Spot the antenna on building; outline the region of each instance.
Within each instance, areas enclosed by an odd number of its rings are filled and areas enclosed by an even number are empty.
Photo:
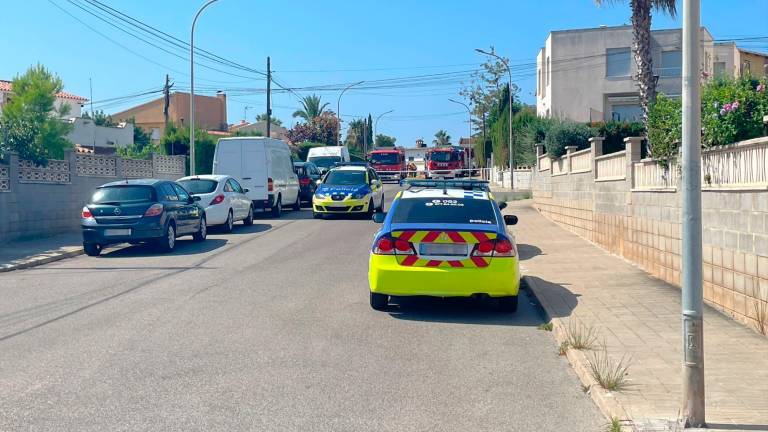
[[[93,152],[95,156],[96,150],[96,138],[95,125],[96,127],[95,120],[95,114],[93,110],[93,92],[92,79],[93,78],[89,77],[90,97],[90,109],[91,111],[90,115],[92,119],[93,125],[94,123],[93,144]]]

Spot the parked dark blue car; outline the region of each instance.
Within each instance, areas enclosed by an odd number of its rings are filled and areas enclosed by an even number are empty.
[[[181,186],[173,181],[152,179],[115,181],[104,185],[96,189],[89,203],[82,210],[81,221],[84,251],[90,256],[98,256],[106,245],[120,243],[154,243],[161,252],[169,252],[174,250],[177,236],[192,235],[195,241],[205,241],[207,234],[207,227],[204,208],[197,203],[199,199],[191,195]]]

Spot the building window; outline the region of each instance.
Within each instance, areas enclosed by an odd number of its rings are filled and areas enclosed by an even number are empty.
[[[713,66],[714,72],[715,77],[720,77],[725,76],[726,73],[725,68],[725,62],[715,62]]]
[[[626,77],[630,76],[631,67],[630,64],[630,48],[611,48],[606,50],[606,77]]]
[[[611,120],[620,121],[640,121],[642,118],[642,108],[637,104],[618,104],[611,106]]]
[[[662,77],[676,77],[681,76],[682,70],[682,55],[681,51],[678,50],[674,51],[664,51],[661,55],[661,64],[657,74]]]
[[[742,67],[742,71],[741,75],[743,76],[752,74],[751,73],[751,63],[749,60],[745,60],[743,63]]]

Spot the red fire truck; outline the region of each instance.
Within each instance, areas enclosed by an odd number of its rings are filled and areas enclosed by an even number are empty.
[[[436,147],[429,150],[426,155],[426,177],[429,178],[435,177],[450,178],[460,177],[468,175],[471,167],[472,160],[471,155],[471,149],[455,146],[445,146],[443,147]]]
[[[379,148],[368,153],[367,160],[382,180],[393,180],[397,181],[406,177],[406,166],[405,153],[403,147],[393,147],[391,148]]]

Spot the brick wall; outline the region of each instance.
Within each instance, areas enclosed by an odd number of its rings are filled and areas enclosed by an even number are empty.
[[[633,164],[640,164],[639,155],[632,147],[641,143],[637,140],[628,143],[627,155],[636,155],[628,160],[626,178],[607,181],[596,180],[594,171],[552,176],[549,170],[534,170],[533,195],[535,205],[542,214],[567,229],[600,246],[635,263],[654,276],[677,286],[681,286],[681,192],[675,187],[649,189],[633,187]],[[738,187],[726,185],[720,188],[707,188],[702,192],[704,297],[707,302],[746,324],[757,327],[758,309],[768,310],[768,185],[753,185]],[[600,155],[600,140],[593,140],[593,155]],[[638,287],[638,295],[642,295],[642,287]]]
[[[153,178],[176,179],[184,175],[185,157],[155,155],[152,160],[142,161],[128,160],[113,156],[94,156],[67,152],[64,160],[50,161],[48,167],[39,167],[19,159],[15,154],[11,154],[7,165],[0,164],[0,180],[3,184],[0,188],[0,244],[19,239],[42,237],[79,230],[81,209],[87,202],[95,188],[105,183],[128,178]]]

